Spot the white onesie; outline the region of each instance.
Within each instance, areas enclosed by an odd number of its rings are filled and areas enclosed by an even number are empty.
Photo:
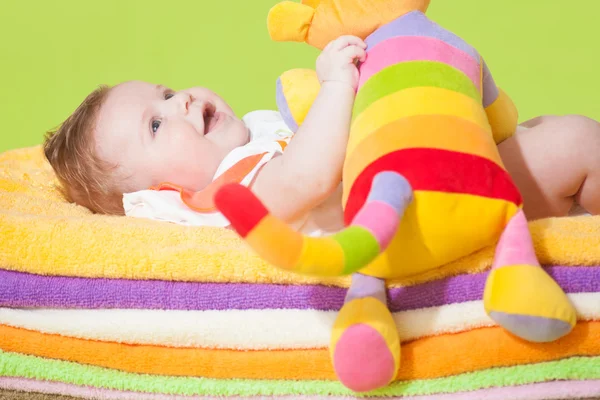
[[[244,160],[252,160],[249,168],[250,172],[238,177],[236,181],[246,186],[250,185],[258,172],[263,165],[282,152],[293,136],[293,132],[289,129],[278,112],[261,110],[248,113],[242,119],[250,132],[250,140],[248,144],[235,149],[226,156],[219,166],[213,178],[213,183],[221,176]],[[153,190],[149,189],[124,194],[123,203],[126,216],[156,220],[191,226],[203,226],[226,227],[230,225],[228,220],[216,210],[207,210],[200,212],[191,209],[182,199],[181,192],[174,190]],[[300,231],[307,219],[307,215],[291,225]]]

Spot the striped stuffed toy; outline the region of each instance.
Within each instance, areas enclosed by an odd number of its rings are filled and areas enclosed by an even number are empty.
[[[551,342],[569,333],[576,322],[575,310],[557,283],[539,266],[522,206],[521,194],[502,164],[496,144],[516,131],[517,112],[510,98],[497,87],[481,55],[465,41],[431,21],[425,14],[430,0],[305,0],[301,3],[283,2],[272,8],[268,19],[270,34],[277,41],[303,41],[320,49],[340,35],[349,34],[364,38],[368,46],[366,61],[359,66],[360,76],[343,173],[343,201],[346,229],[329,237],[304,237],[272,215],[249,190],[237,184],[226,185],[216,194],[215,203],[241,237],[262,257],[275,266],[298,273],[325,276],[353,274],[353,282],[332,334],[330,350],[336,374],[343,384],[357,392],[379,389],[393,380],[399,368],[400,345],[395,324],[386,304],[385,280],[423,273],[497,243],[496,256],[484,292],[484,307],[491,318],[511,333],[531,342]],[[293,130],[301,123],[319,86],[313,71],[292,70],[278,80],[278,108]]]

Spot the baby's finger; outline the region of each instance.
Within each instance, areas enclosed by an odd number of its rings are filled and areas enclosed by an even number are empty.
[[[366,46],[365,42],[360,38],[356,36],[350,35],[339,36],[341,37],[332,42],[332,49],[337,50],[341,50],[348,46],[357,46],[364,49]]]
[[[352,62],[358,59],[358,60],[362,62],[365,61],[366,55],[366,50],[357,46],[349,46],[345,48],[340,52],[342,53],[345,58]]]

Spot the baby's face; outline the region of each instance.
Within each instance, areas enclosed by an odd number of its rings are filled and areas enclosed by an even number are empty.
[[[169,182],[194,190],[200,190],[210,183],[219,164],[230,151],[247,143],[249,139],[249,132],[241,120],[237,118],[231,108],[216,94],[205,88],[195,87],[177,92],[145,82],[133,81],[113,87],[99,113],[95,134],[98,155],[105,161],[119,166],[119,172],[127,177],[127,187],[129,191],[142,190],[162,182]]]

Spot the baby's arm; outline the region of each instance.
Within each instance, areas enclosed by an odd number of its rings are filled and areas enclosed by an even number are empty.
[[[317,61],[317,73],[321,82],[321,89],[312,107],[282,156],[275,158],[266,164],[260,172],[253,187],[254,192],[274,215],[286,221],[291,221],[304,214],[323,202],[338,186],[342,178],[342,170],[350,126],[351,116],[358,80],[358,73],[355,63],[355,59],[364,59],[366,46],[362,40],[356,37],[344,36],[330,43],[323,51]]]

